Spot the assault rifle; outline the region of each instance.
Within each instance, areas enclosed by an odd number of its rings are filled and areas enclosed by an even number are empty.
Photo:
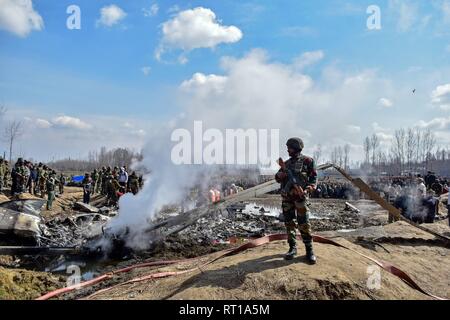
[[[301,199],[305,199],[305,193],[303,189],[300,185],[300,183],[298,179],[290,169],[286,167],[286,165],[282,158],[279,158],[278,163],[279,164],[281,169],[286,173],[287,177],[287,181],[284,187],[281,191],[282,195],[286,196],[290,196],[290,195],[298,197]]]

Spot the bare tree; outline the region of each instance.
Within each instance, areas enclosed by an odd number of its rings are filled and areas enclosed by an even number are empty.
[[[371,141],[369,137],[366,137],[364,141],[364,145],[365,159],[365,163],[368,164],[370,160],[370,159]]]
[[[423,158],[421,154],[422,146],[423,142],[422,141],[422,135],[423,137],[422,130],[418,127],[415,128],[416,139],[416,143],[415,150],[416,148],[415,160],[417,164],[420,164],[423,160]]]
[[[380,142],[378,136],[375,134],[374,133],[370,139],[370,145],[372,152],[372,165],[375,166],[376,158],[376,152],[380,144]]]
[[[14,120],[7,124],[6,129],[5,127],[4,137],[5,141],[9,144],[9,162],[12,162],[13,147],[16,140],[20,138],[20,137],[23,133],[22,123],[23,122]]]
[[[432,152],[436,145],[436,138],[432,131],[429,128],[424,132],[423,137],[423,148],[425,157],[426,167],[428,170],[428,166],[432,156]]]
[[[330,157],[331,163],[336,164],[338,163],[338,158],[337,149],[338,148],[334,147],[330,155]]]
[[[406,134],[404,129],[399,129],[401,130],[396,130],[394,134],[393,149],[395,160],[398,163],[400,171],[402,171],[405,160],[405,144]]]
[[[407,130],[406,139],[406,163],[410,171],[412,168],[412,164],[415,151],[416,147],[416,137],[414,131],[414,129],[410,128]]]
[[[350,160],[349,156],[350,150],[351,149],[349,144],[345,144],[343,151],[344,151],[344,168],[347,169],[349,168],[349,164]]]
[[[338,146],[336,150],[337,156],[338,164],[341,168],[343,165],[343,148],[340,146]]]
[[[313,157],[317,164],[321,163],[320,162],[321,157],[322,153],[322,149],[320,143],[316,148],[313,154]]]

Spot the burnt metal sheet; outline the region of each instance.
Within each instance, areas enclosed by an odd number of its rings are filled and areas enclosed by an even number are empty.
[[[41,224],[40,210],[44,204],[46,200],[18,200],[16,201],[11,201],[0,204],[0,234],[13,234],[22,237],[36,237],[41,235],[40,223]]]

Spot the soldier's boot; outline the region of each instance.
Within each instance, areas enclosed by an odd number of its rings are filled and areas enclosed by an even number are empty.
[[[314,254],[313,249],[312,242],[308,243],[305,243],[306,255],[306,257],[309,263],[312,264],[316,264],[317,260],[315,255]]]
[[[294,258],[297,254],[297,248],[294,244],[294,246],[290,245],[289,251],[286,253],[284,259],[286,260],[290,260],[294,259]]]

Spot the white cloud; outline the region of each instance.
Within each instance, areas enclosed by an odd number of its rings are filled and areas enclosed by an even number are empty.
[[[35,123],[37,127],[45,129],[52,127],[52,123],[51,123],[47,120],[38,118],[38,119],[35,120]]]
[[[181,10],[179,6],[178,5],[174,5],[170,7],[167,11],[168,13],[172,13],[177,12]]]
[[[389,129],[382,127],[376,122],[375,122],[373,123],[372,124],[372,129],[376,132],[385,132],[389,131]]]
[[[214,74],[206,75],[202,73],[195,73],[191,79],[183,81],[180,87],[186,91],[196,91],[197,93],[202,92],[202,94],[208,94],[212,92],[218,93],[223,92],[228,77],[215,75]]]
[[[152,17],[157,15],[159,11],[159,5],[156,3],[154,3],[149,9],[145,8],[142,9],[143,13],[145,17]]]
[[[450,1],[446,0],[447,1],[443,1],[442,4],[441,8],[443,16],[444,23],[449,24],[450,22]]]
[[[42,17],[33,8],[32,0],[0,0],[0,28],[21,37],[25,37],[33,30],[42,30],[44,23]]]
[[[386,98],[381,98],[378,103],[381,107],[388,108],[389,108],[393,106],[393,102],[390,100]]]
[[[201,7],[200,7],[179,12],[175,17],[163,23],[162,28],[162,32],[163,36],[160,44],[156,52],[156,58],[160,59],[161,55],[168,49],[180,49],[187,52],[197,48],[213,48],[222,43],[233,43],[239,41],[243,35],[240,29],[234,26],[224,26],[217,20],[214,12],[209,9]]]
[[[115,25],[125,18],[127,14],[119,7],[117,5],[111,4],[113,5],[106,6],[100,9],[101,18],[97,20],[97,25],[103,25],[109,27],[111,27]]]
[[[294,59],[294,64],[298,69],[302,69],[308,66],[315,64],[323,59],[325,55],[323,51],[322,50],[318,50],[316,51],[304,52],[304,53]]]
[[[134,135],[136,135],[140,137],[145,137],[147,133],[146,132],[146,131],[142,129],[137,129],[139,130],[133,130],[131,133]]]
[[[418,122],[418,126],[424,128],[429,128],[433,130],[449,131],[450,129],[450,117],[445,118],[441,117],[439,118],[435,118],[427,122],[422,120]]]
[[[56,125],[60,127],[70,128],[82,130],[86,130],[92,128],[92,126],[78,118],[63,115],[61,116],[55,117],[52,121],[53,124]]]
[[[142,67],[141,70],[145,76],[148,76],[150,74],[151,68],[152,67],[146,66],[144,67]]]
[[[397,23],[397,31],[404,32],[408,31],[414,27],[419,19],[418,14],[418,7],[416,3],[411,1],[403,0],[389,0],[389,9],[393,11],[396,17]]]
[[[432,91],[431,96],[431,100],[432,104],[433,104],[444,110],[450,110],[450,82],[449,84],[445,84],[443,85],[437,86],[435,90]]]
[[[353,125],[347,125],[346,128],[348,133],[353,134],[357,134],[361,132],[361,128],[359,126]]]

